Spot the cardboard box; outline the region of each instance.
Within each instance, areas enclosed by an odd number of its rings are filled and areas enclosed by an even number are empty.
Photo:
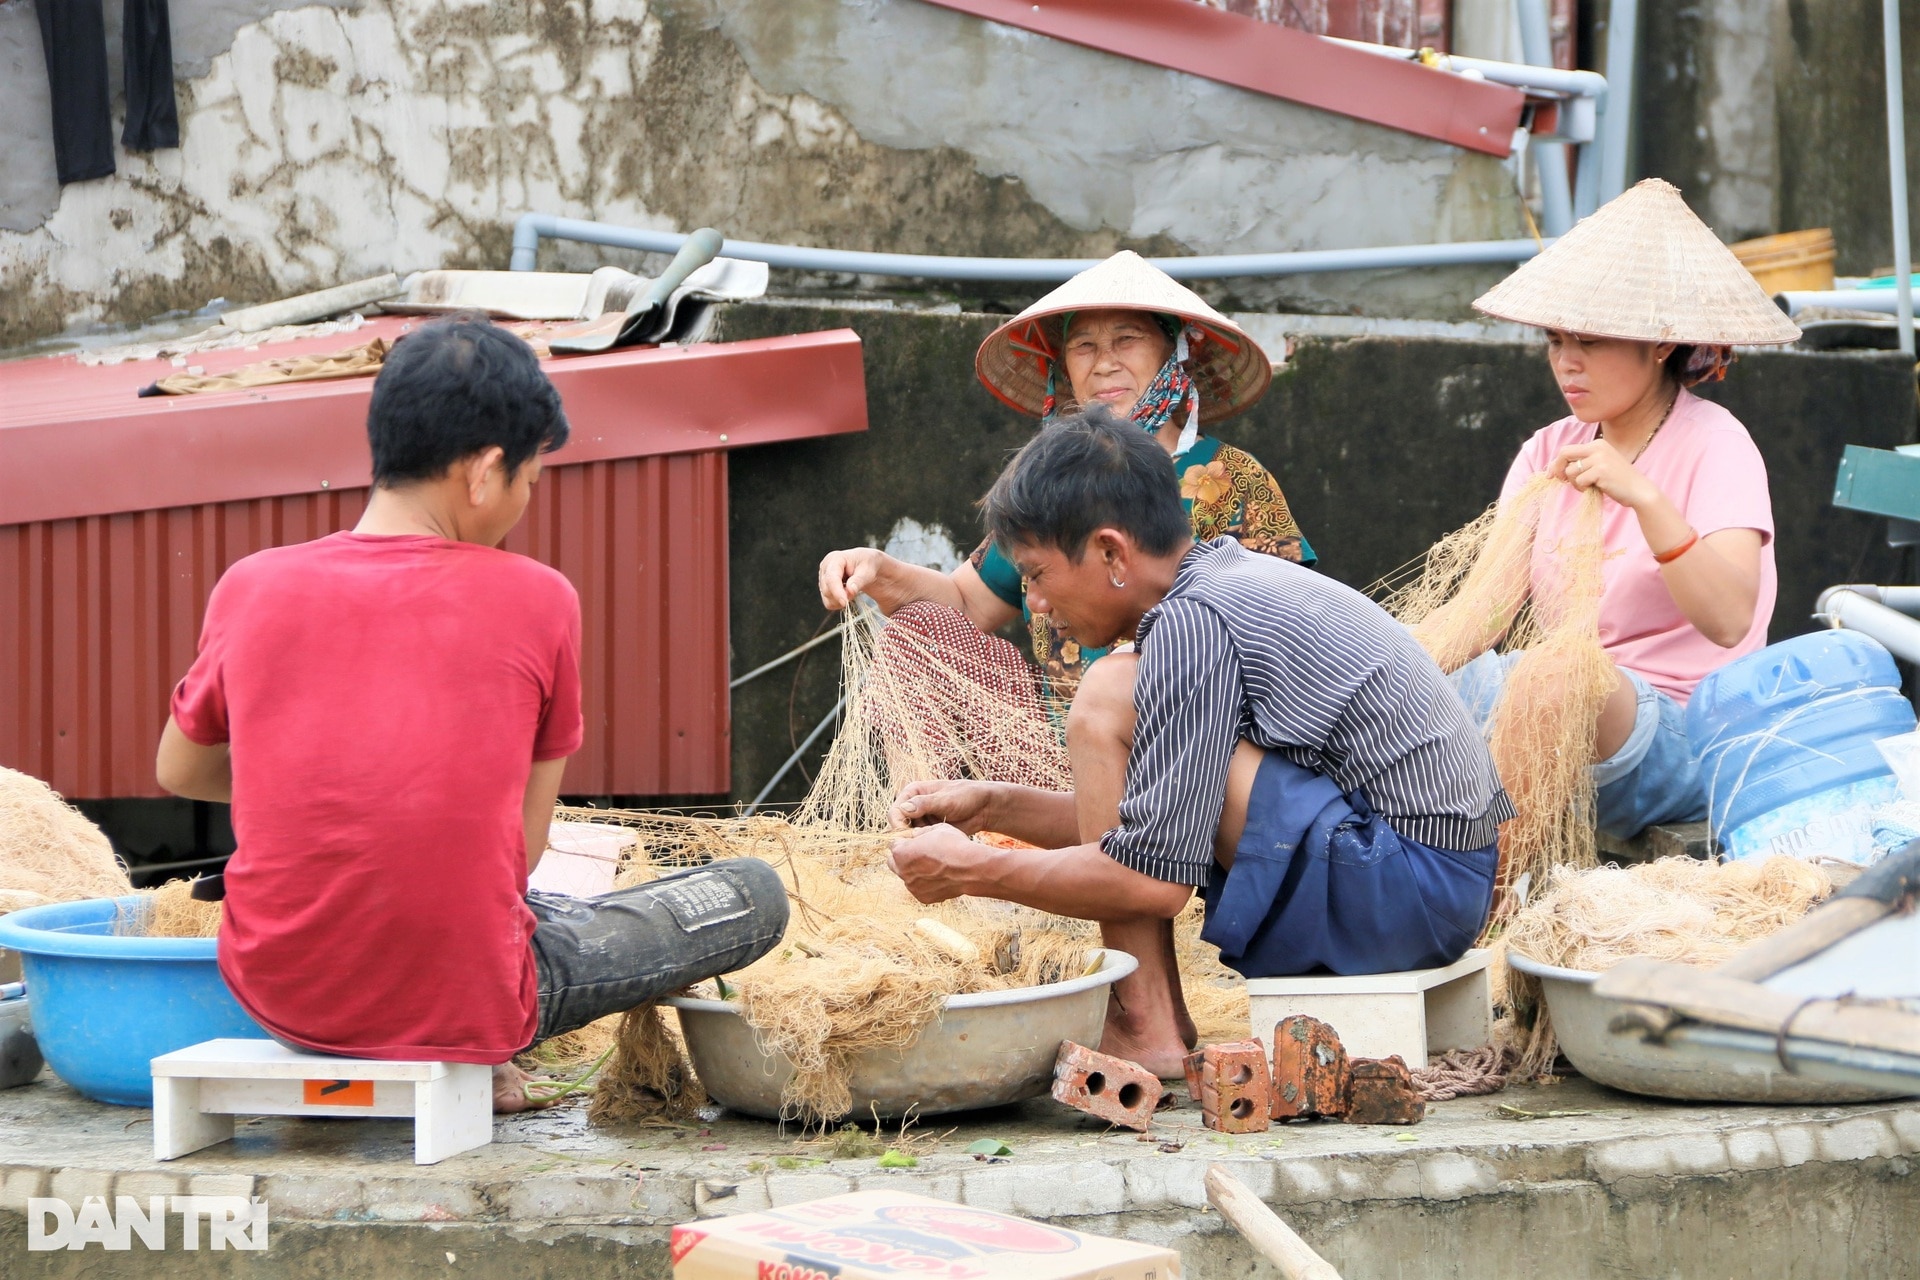
[[[1180,1256],[1170,1249],[1075,1232],[1016,1217],[906,1193],[866,1191],[801,1203],[771,1211],[705,1220],[673,1228],[671,1250],[675,1280],[879,1280],[898,1276],[920,1280],[1181,1280]]]

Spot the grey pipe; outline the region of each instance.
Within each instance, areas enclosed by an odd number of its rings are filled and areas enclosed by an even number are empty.
[[[1541,184],[1544,229],[1547,235],[1556,237],[1571,229],[1574,221],[1573,205],[1564,144],[1556,142],[1534,142],[1532,149]],[[1516,0],[1523,49],[1527,62],[1538,67],[1554,66],[1546,0]]]
[[[1823,593],[1819,601],[1817,615],[1833,628],[1855,631],[1879,642],[1895,656],[1909,662],[1920,663],[1920,621],[1851,589],[1835,588]]]
[[[1542,246],[1530,239],[1384,247],[1152,259],[1153,264],[1178,279],[1251,278],[1340,271],[1518,263],[1534,256]],[[1099,259],[978,258],[858,252],[728,240],[722,254],[793,270],[967,281],[1061,282],[1099,263]],[[541,238],[560,239],[656,253],[676,253],[687,237],[678,233],[622,227],[604,223],[529,212],[517,220],[513,237],[512,270],[534,270]]]
[[[1601,122],[1601,153],[1597,197],[1600,204],[1610,200],[1625,191],[1635,102],[1634,95],[1638,42],[1638,0],[1613,0],[1609,10],[1606,62],[1608,89]]]
[[[1826,615],[1828,601],[1837,592],[1852,592],[1911,617],[1920,618],[1920,586],[1884,586],[1873,584],[1842,584],[1827,588],[1822,592],[1816,605],[1816,616]]]
[[[1899,292],[1895,289],[1853,289],[1824,291],[1789,291],[1776,295],[1776,302],[1783,306],[1789,316],[1797,316],[1804,308],[1813,307],[1846,309],[1896,315],[1900,308]]]
[[[1446,54],[1444,67],[1454,72],[1476,72],[1481,79],[1508,86],[1576,97],[1603,99],[1608,91],[1608,78],[1594,71],[1561,69],[1549,63],[1545,65],[1518,64],[1476,58],[1455,54]],[[1417,54],[1414,49],[1334,37],[1321,38],[1360,51],[1404,61],[1412,60]]]
[[[1899,9],[1899,0],[1883,0],[1883,33],[1888,131],[1889,180],[1891,197],[1895,284],[1900,351],[1911,357],[1915,354],[1914,318],[1911,279],[1912,272],[1904,128],[1904,102]]]

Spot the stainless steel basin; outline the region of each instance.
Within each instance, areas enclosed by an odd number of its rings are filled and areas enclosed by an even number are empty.
[[[1101,967],[1091,974],[1056,984],[948,997],[942,1015],[903,1051],[872,1051],[855,1060],[851,1083],[854,1117],[898,1117],[914,1107],[916,1115],[931,1115],[1013,1103],[1048,1091],[1059,1046],[1065,1039],[1097,1047],[1104,1022],[1109,986],[1137,969],[1137,960],[1125,952],[1100,949]],[[695,1071],[712,1099],[732,1110],[765,1118],[779,1118],[782,1090],[793,1073],[789,1061],[763,1051],[752,1028],[731,1002],[677,996],[664,1002],[676,1008]]]

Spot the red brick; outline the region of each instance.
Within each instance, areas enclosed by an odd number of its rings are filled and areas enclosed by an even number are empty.
[[[1356,1059],[1351,1063],[1348,1104],[1345,1121],[1352,1124],[1379,1124],[1408,1125],[1420,1122],[1424,1118],[1426,1103],[1420,1095],[1403,1060],[1396,1055],[1383,1059]]]
[[[1118,1126],[1146,1132],[1162,1095],[1162,1083],[1153,1073],[1134,1063],[1067,1041],[1062,1043],[1056,1062],[1052,1095],[1056,1100]]]
[[[1346,1109],[1349,1069],[1348,1056],[1336,1032],[1328,1024],[1306,1015],[1291,1015],[1274,1028],[1272,1065],[1271,1116],[1275,1119],[1341,1115]]]
[[[1183,1067],[1190,1099],[1196,1103],[1201,1100],[1201,1070],[1204,1054],[1203,1050],[1195,1050],[1184,1058]]]
[[[1251,1039],[1208,1046],[1202,1051],[1201,1082],[1202,1121],[1206,1127],[1225,1133],[1265,1132],[1270,1126],[1270,1077],[1265,1046],[1258,1038]]]

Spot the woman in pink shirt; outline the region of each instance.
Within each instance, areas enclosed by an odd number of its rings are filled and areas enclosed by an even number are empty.
[[[1600,640],[1617,668],[1617,686],[1600,713],[1594,749],[1599,826],[1627,838],[1653,823],[1704,819],[1707,801],[1683,725],[1686,700],[1707,672],[1764,646],[1777,589],[1770,501],[1764,462],[1744,427],[1724,408],[1694,396],[1688,388],[1724,377],[1735,345],[1790,342],[1800,333],[1668,183],[1648,179],[1604,207],[1476,302],[1479,311],[1545,329],[1550,366],[1572,415],[1537,431],[1521,449],[1502,488],[1503,501],[1541,472],[1569,482],[1543,509],[1532,576],[1536,587],[1553,574],[1552,549],[1587,489],[1603,492]],[[1486,653],[1456,672],[1456,687],[1484,723],[1517,654]]]

